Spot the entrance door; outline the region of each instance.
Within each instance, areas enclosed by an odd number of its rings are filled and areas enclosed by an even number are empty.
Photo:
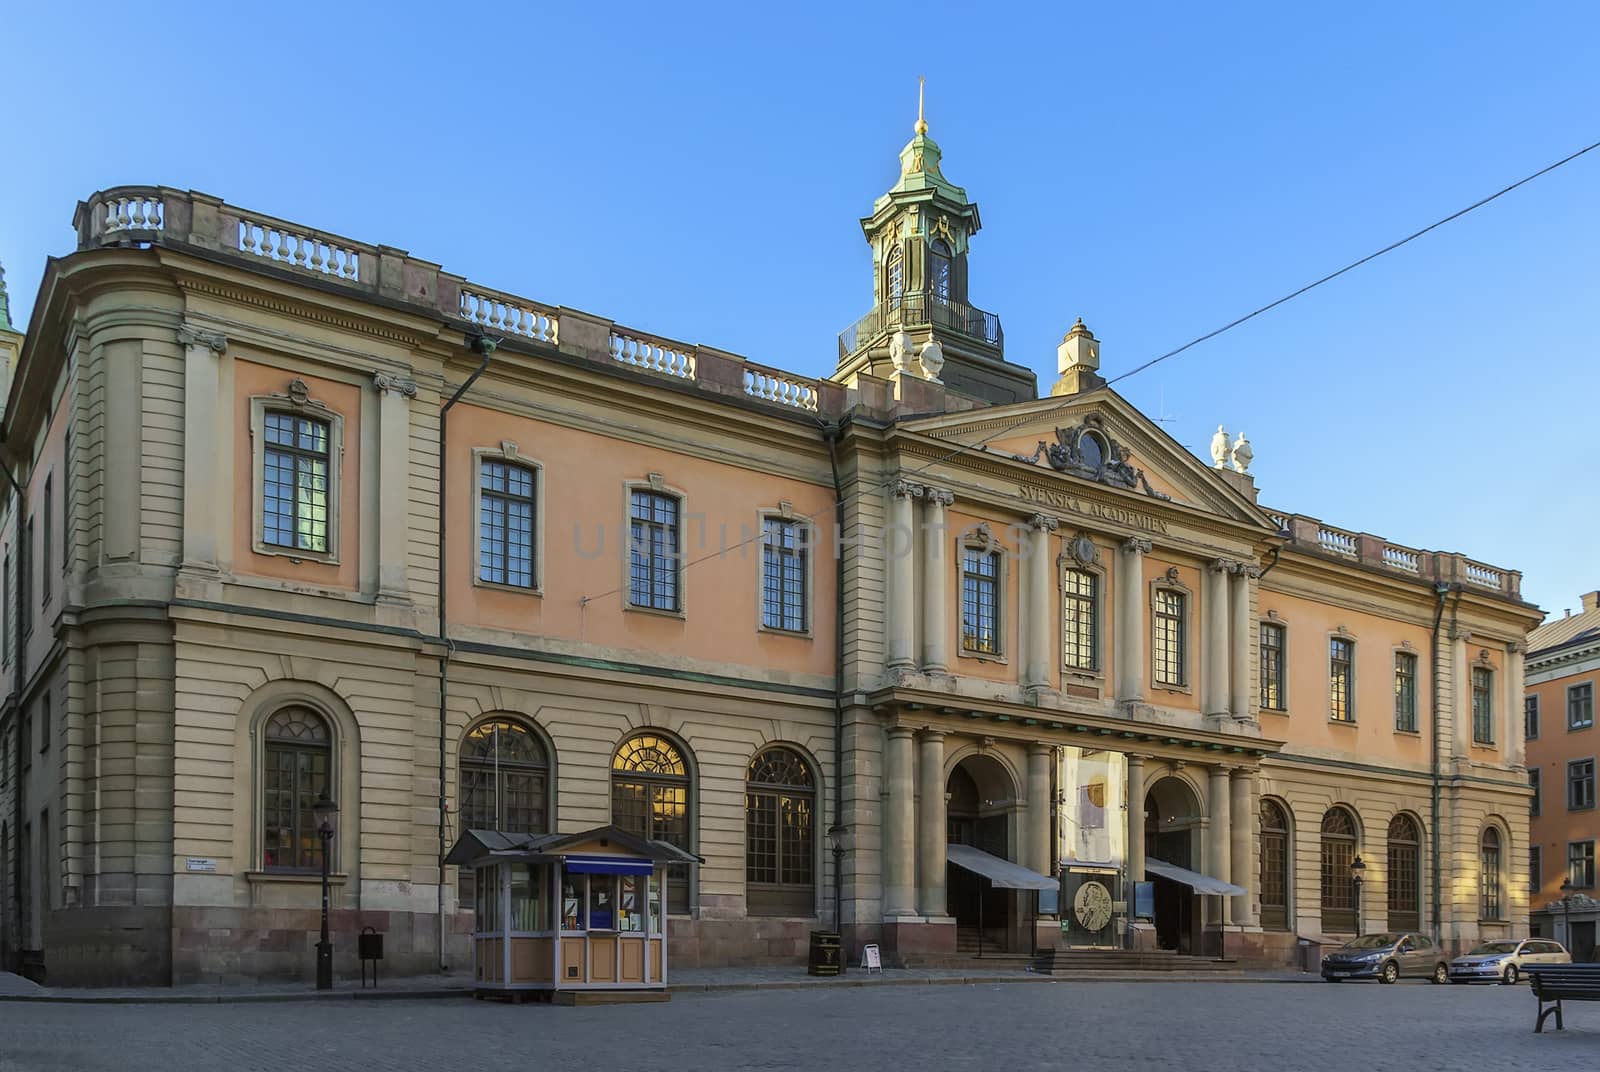
[[[1005,809],[1011,796],[1001,788],[1010,784],[1008,779],[998,785],[979,786],[996,778],[1005,779],[1004,772],[995,761],[972,756],[953,769],[948,782],[947,831],[949,843],[968,845],[1002,859],[1008,859],[1009,815]],[[957,943],[959,952],[1000,951],[1010,949],[1012,912],[1017,898],[1016,891],[992,888],[988,880],[951,864],[947,869],[947,910],[957,923]]]
[[[1593,920],[1571,923],[1571,941],[1568,949],[1574,962],[1593,962],[1596,958],[1596,924]]]
[[[1200,815],[1199,803],[1189,786],[1180,779],[1168,776],[1156,782],[1147,794],[1145,814],[1146,856],[1189,870],[1194,870],[1196,843],[1194,827]],[[1158,946],[1185,955],[1198,954],[1201,950],[1201,915],[1198,898],[1188,886],[1159,876],[1146,875],[1153,883],[1155,917],[1154,921]]]

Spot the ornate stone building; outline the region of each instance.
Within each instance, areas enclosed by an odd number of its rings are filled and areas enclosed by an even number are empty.
[[[665,889],[674,964],[796,959],[812,927],[839,925],[851,950],[872,940],[893,959],[932,961],[976,950],[1130,946],[1291,963],[1298,937],[1333,941],[1359,927],[1416,927],[1453,946],[1526,926],[1527,802],[1518,646],[1539,615],[1519,597],[1519,575],[1450,553],[1417,550],[1258,504],[1245,439],[1222,436],[1213,467],[1186,452],[1099,377],[1100,342],[1079,322],[1064,339],[1051,392],[1006,355],[998,317],[970,303],[969,266],[979,215],[920,123],[892,188],[862,223],[873,260],[872,310],[839,338],[836,374],[816,380],[473,283],[426,260],[172,188],[119,186],[78,204],[76,250],[48,263],[5,403],[5,621],[4,929],[9,956],[63,983],[307,974],[322,863],[311,805],[326,791],[341,815],[331,850],[341,971],[362,925],[385,931],[391,966],[416,972],[463,960],[472,923],[472,879],[439,862],[463,828],[579,831],[611,822],[699,854]]]

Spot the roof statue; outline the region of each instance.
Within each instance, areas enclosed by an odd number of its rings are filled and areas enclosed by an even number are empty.
[[[1218,428],[1211,441],[1210,452],[1215,468],[1220,469],[1226,468],[1231,449],[1229,437],[1225,430],[1224,426],[1219,424]]]
[[[1247,474],[1253,457],[1253,448],[1245,435],[1242,431],[1232,446],[1232,462],[1234,470],[1242,474]]]

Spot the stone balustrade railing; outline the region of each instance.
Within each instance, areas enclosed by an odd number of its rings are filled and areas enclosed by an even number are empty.
[[[460,317],[489,331],[511,334],[544,342],[558,342],[559,317],[555,310],[525,300],[475,287],[463,286],[460,290],[458,309]]]
[[[695,347],[622,329],[613,329],[610,335],[610,352],[613,359],[619,363],[668,377],[695,380]]]
[[[745,392],[751,396],[810,412],[818,411],[820,394],[817,381],[800,377],[774,369],[746,363],[743,370]]]
[[[1268,515],[1289,535],[1289,547],[1315,551],[1327,556],[1415,579],[1435,583],[1458,584],[1520,600],[1521,573],[1489,566],[1454,553],[1429,551],[1405,547],[1372,535],[1344,530],[1303,515],[1267,510]]]

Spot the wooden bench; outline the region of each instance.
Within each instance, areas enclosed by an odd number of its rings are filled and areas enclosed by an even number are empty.
[[[1600,1002],[1600,963],[1561,965],[1529,965],[1524,969],[1529,979],[1530,987],[1540,1004],[1535,1027],[1536,1033],[1542,1032],[1545,1019],[1554,1014],[1558,1031],[1564,1029],[1562,1002],[1566,1000]]]

